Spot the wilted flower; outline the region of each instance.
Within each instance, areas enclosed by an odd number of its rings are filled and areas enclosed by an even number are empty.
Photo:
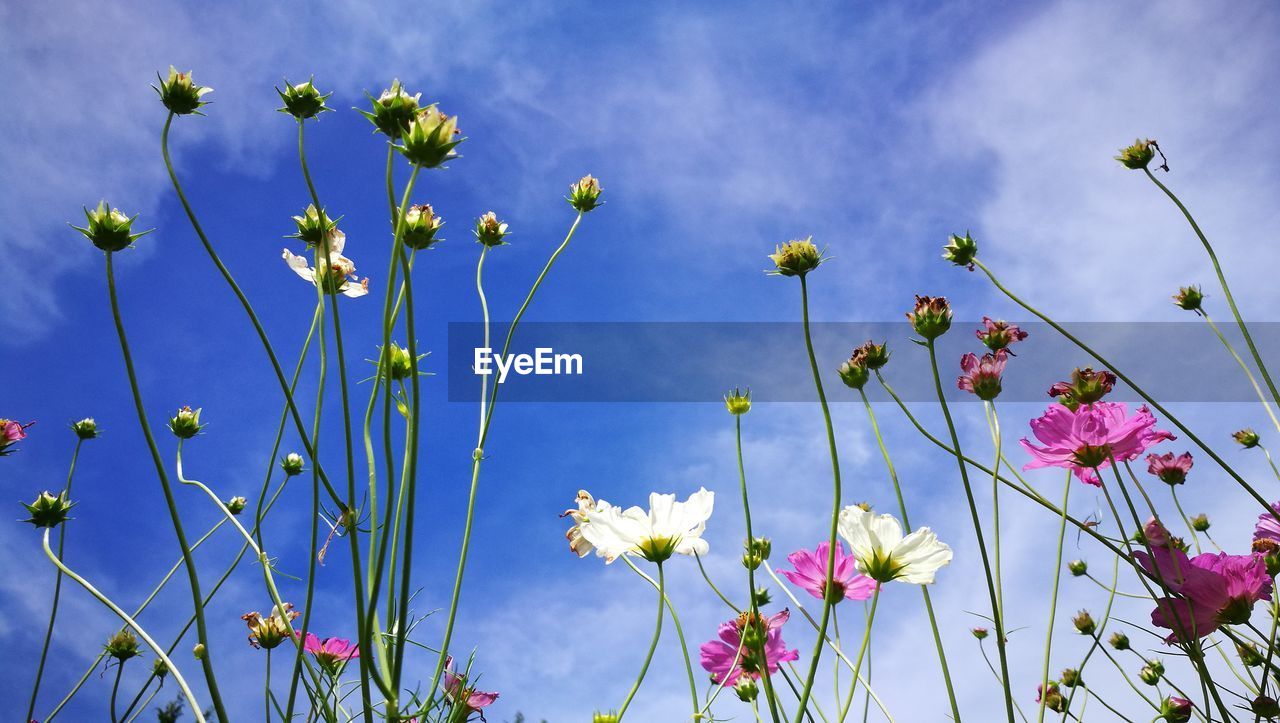
[[[411,205],[405,214],[402,235],[404,245],[417,250],[424,250],[443,240],[435,237],[438,231],[444,223],[442,218],[434,214],[432,206],[425,204]]]
[[[342,248],[333,249],[332,245],[334,235],[338,233],[337,226],[338,219],[330,218],[327,213],[318,210],[314,204],[309,204],[301,215],[291,217],[296,226],[296,232],[286,237],[301,240],[310,247],[317,247],[323,240],[331,243],[331,249],[340,254]],[[345,243],[345,235],[342,242]]]
[[[637,555],[649,561],[659,563],[668,559],[674,554],[705,555],[709,544],[701,537],[713,509],[714,493],[701,488],[684,502],[677,502],[673,494],[651,493],[649,511],[636,506],[624,510],[601,500],[584,509],[583,504],[591,498],[580,491],[578,498],[579,510],[567,513],[576,521],[577,535],[584,539],[598,555],[610,563],[623,554]],[[572,550],[575,536],[571,530],[569,536]]]
[[[800,240],[791,240],[775,247],[775,252],[768,256],[775,265],[775,269],[767,273],[778,275],[789,276],[804,276],[825,261],[822,254],[813,242],[811,236]]]
[[[1164,698],[1161,703],[1159,718],[1169,723],[1185,723],[1191,719],[1193,707],[1191,701],[1180,697],[1172,696]]]
[[[1172,452],[1159,455],[1154,453],[1147,455],[1149,473],[1157,477],[1166,484],[1173,485],[1183,484],[1193,464],[1191,452],[1185,452],[1176,456]]]
[[[738,416],[746,414],[751,408],[751,394],[749,389],[743,391],[736,388],[724,396],[726,408],[731,415]]]
[[[942,258],[951,262],[958,266],[963,266],[973,270],[973,262],[977,253],[977,245],[967,231],[965,236],[961,237],[955,234],[951,234],[947,243],[943,248]]]
[[[1066,699],[1061,695],[1059,687],[1056,682],[1049,682],[1046,692],[1044,684],[1037,684],[1037,691],[1036,702],[1039,703],[1044,699],[1045,708],[1054,712],[1060,713],[1064,711],[1066,706]]]
[[[360,656],[359,646],[354,645],[347,639],[332,637],[322,640],[313,633],[308,632],[305,637],[303,648],[305,652],[311,654],[322,667],[331,674],[335,674],[346,662]]]
[[[208,103],[201,100],[202,96],[212,91],[212,88],[199,86],[193,83],[191,70],[185,73],[178,72],[175,67],[171,65],[167,79],[163,79],[156,73],[160,86],[151,86],[159,95],[165,107],[175,114],[182,115],[195,113],[200,115],[199,108]]]
[[[25,430],[34,424],[34,422],[22,424],[14,420],[4,419],[0,419],[0,456],[6,456],[15,452],[11,447],[28,436]]]
[[[589,174],[570,186],[570,195],[565,198],[574,209],[582,213],[588,212],[603,204],[598,199],[603,191],[598,180]]]
[[[82,440],[95,439],[98,435],[98,429],[94,418],[85,418],[71,424],[71,428],[78,438]],[[3,422],[0,422],[0,426],[2,426]]]
[[[291,476],[296,476],[302,472],[304,464],[303,458],[297,453],[288,453],[281,461],[281,466],[286,475]]]
[[[858,357],[861,362],[869,369],[874,371],[883,367],[888,363],[890,356],[886,343],[875,344],[872,340],[868,340],[854,350],[853,356]]]
[[[1180,287],[1178,293],[1173,296],[1173,303],[1177,306],[1185,310],[1193,311],[1200,313],[1204,296],[1198,284],[1193,286]]]
[[[471,714],[491,705],[498,699],[500,693],[478,691],[474,687],[468,686],[466,673],[455,673],[453,656],[447,656],[443,682],[443,689],[448,699],[453,703],[454,707],[449,719],[450,723],[463,723],[470,719]]]
[[[87,221],[86,227],[79,227],[69,224],[101,250],[109,252],[120,251],[130,246],[135,240],[152,232],[154,228],[137,234],[131,233],[131,225],[137,219],[137,214],[131,217],[117,209],[109,206],[105,200],[101,200],[95,210],[91,211],[86,207],[83,208]]]
[[[855,556],[845,553],[843,544],[837,540],[834,570],[829,584],[827,573],[830,549],[828,541],[818,543],[816,550],[801,549],[789,555],[787,559],[795,570],[779,570],[780,574],[818,599],[828,599],[833,604],[845,599],[852,600],[865,600],[871,598],[877,587],[877,583],[869,577],[858,572]]]
[[[121,662],[139,655],[139,643],[133,633],[126,629],[122,629],[110,637],[104,647],[106,654]]]
[[[1154,156],[1154,141],[1139,138],[1131,145],[1121,149],[1115,159],[1128,168],[1134,170],[1146,169]]]
[[[380,132],[394,140],[400,138],[418,112],[421,93],[409,96],[398,79],[393,81],[390,88],[383,91],[377,99],[365,92],[372,104],[373,111],[358,111],[375,125],[376,132]]]
[[[919,528],[904,537],[901,525],[891,514],[877,515],[856,505],[844,507],[839,516],[839,531],[856,558],[856,568],[878,582],[901,581],[914,584],[932,584],[938,569],[952,560],[952,549],[940,540],[928,526]]]
[[[478,219],[473,233],[479,243],[490,248],[505,244],[504,238],[508,235],[508,225],[498,219],[493,211],[489,211]]]
[[[189,439],[200,433],[204,425],[200,424],[201,409],[192,410],[189,406],[184,406],[169,420],[169,428],[175,436],[181,439]]]
[[[1186,641],[1212,634],[1220,625],[1245,623],[1249,619],[1253,606],[1258,600],[1271,600],[1272,582],[1263,560],[1254,555],[1229,555],[1225,553],[1205,553],[1189,559],[1185,552],[1171,546],[1153,546],[1154,565],[1150,554],[1135,551],[1134,556],[1146,571],[1152,574],[1177,597],[1160,598],[1150,617],[1154,625],[1175,631],[1166,639]]]
[[[1034,459],[1023,467],[1029,469],[1052,466],[1070,469],[1080,480],[1093,485],[1102,484],[1093,470],[1109,468],[1112,458],[1120,462],[1132,461],[1159,442],[1176,438],[1171,433],[1155,428],[1156,419],[1144,405],[1131,418],[1127,413],[1127,405],[1119,402],[1096,402],[1073,410],[1059,404],[1051,405],[1041,417],[1030,422],[1032,433],[1043,446],[1036,446],[1024,438],[1019,442]]]
[[[247,624],[249,630],[248,641],[253,648],[272,649],[289,639],[294,633],[290,622],[300,616],[299,612],[293,611],[293,605],[285,602],[283,608],[274,607],[271,615],[264,618],[256,611],[247,613],[240,618]]]
[[[1232,433],[1232,438],[1245,449],[1253,448],[1258,446],[1260,442],[1260,437],[1252,428],[1245,428]]]
[[[870,371],[861,357],[860,349],[854,351],[851,357],[837,368],[837,372],[844,384],[853,389],[862,389],[869,379]]]
[[[748,611],[720,625],[717,638],[700,645],[701,666],[712,674],[712,682],[732,687],[742,676],[758,680],[764,673],[775,674],[782,663],[799,659],[799,650],[788,650],[781,636],[781,628],[789,618],[789,610],[784,610],[768,618]]]
[[[1082,405],[1090,405],[1100,400],[1107,394],[1111,392],[1117,379],[1113,373],[1107,370],[1095,371],[1090,367],[1073,369],[1070,381],[1057,382],[1050,387],[1048,394],[1058,399],[1059,403],[1073,410]]]
[[[949,330],[952,320],[952,311],[947,298],[916,295],[914,310],[906,314],[915,331],[927,340],[932,340],[944,334]]]
[[[1072,623],[1079,633],[1085,635],[1092,636],[1096,629],[1096,623],[1089,612],[1086,610],[1080,610],[1072,619]]]
[[[983,316],[983,328],[976,330],[975,335],[988,349],[995,351],[1006,349],[1013,344],[1025,340],[1029,334],[1016,325],[1002,320],[993,320],[989,317]]]
[[[303,83],[295,84],[289,84],[286,78],[286,87],[283,91],[279,88],[275,89],[285,106],[277,110],[291,115],[300,120],[314,117],[324,111],[333,110],[326,106],[325,102],[333,93],[322,94],[313,86],[313,78]]]
[[[342,255],[345,244],[345,233],[335,229],[329,234],[329,267],[312,268],[304,257],[296,255],[285,249],[282,256],[290,268],[302,278],[319,287],[327,294],[340,294],[354,298],[368,294],[368,278],[356,282],[356,268],[351,260]]]
[[[1002,375],[1007,362],[1008,352],[1004,349],[999,349],[993,353],[985,354],[980,358],[972,353],[966,353],[961,357],[960,364],[963,374],[957,378],[958,389],[970,392],[984,401],[992,401],[1002,392]]]
[[[571,517],[575,523],[566,533],[566,537],[569,542],[569,548],[581,558],[589,554],[595,548],[581,533],[581,524],[586,521],[589,512],[602,511],[609,506],[604,502],[597,503],[591,494],[585,490],[579,490],[576,501],[578,507],[564,511],[560,517]]]
[[[422,168],[439,168],[445,161],[458,157],[454,149],[465,138],[454,138],[461,133],[457,127],[457,116],[451,117],[441,113],[434,104],[416,112],[401,137],[402,145],[394,147],[413,164]]]
[[[1086,575],[1088,568],[1087,563],[1083,560],[1076,559],[1069,562],[1067,566],[1071,575],[1077,577]]]
[[[56,496],[45,490],[30,504],[22,503],[31,516],[26,521],[38,528],[52,528],[68,519],[68,513],[75,503],[70,502],[65,491]]]

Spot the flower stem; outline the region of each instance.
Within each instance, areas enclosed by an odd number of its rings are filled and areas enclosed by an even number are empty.
[[[752,545],[754,540],[745,470],[744,457],[742,449],[742,434],[741,415],[734,415],[736,454],[748,547]],[[780,720],[777,705],[776,696],[767,667],[761,676],[771,718],[776,723]],[[748,577],[748,607],[753,616],[760,612],[756,596],[755,568],[749,565],[747,569]],[[698,562],[701,568],[700,556]]]
[[[853,674],[853,680],[851,684],[846,702],[840,710],[839,722],[843,723],[852,703],[863,661],[868,650],[871,637],[871,632],[881,590],[878,584],[873,594],[869,613],[866,618],[864,633],[857,658],[854,665]]]
[[[1014,722],[1014,713],[1007,659],[1004,621],[1001,612],[997,593],[976,504],[961,450],[958,434],[947,403],[941,382],[936,356],[935,340],[931,338],[926,345],[929,353],[932,373],[937,394],[949,432],[971,516],[978,548],[983,566],[991,604],[995,629],[998,656],[1003,682],[1003,689],[1007,717],[1010,723]]]
[[[1277,417],[1271,401],[1266,398],[1256,378],[1248,366],[1237,352],[1233,346],[1213,321],[1207,312],[1202,308],[1199,313],[1224,347],[1237,363],[1247,378],[1276,429],[1280,433],[1280,421]]]
[[[637,679],[620,707],[617,716],[617,721],[621,722],[634,697],[638,691],[646,675],[660,639],[664,616],[665,588],[665,574],[662,563],[658,563],[658,601],[657,620],[653,637]]]
[[[118,723],[118,717],[116,712],[118,691],[124,665],[124,660],[117,660],[117,669],[112,688],[109,704],[109,711],[111,723]]]
[[[113,252],[106,251],[106,274],[111,308],[121,347],[138,419],[159,479],[188,575],[196,620],[198,641],[206,647],[201,662],[211,700],[219,721],[228,720],[219,690],[212,662],[212,652],[209,645],[198,573],[186,538],[181,519],[165,468],[147,418],[138,383],[136,374],[119,307],[113,268]]]
[[[1042,676],[1042,690],[1047,691],[1049,683],[1049,675],[1054,628],[1061,575],[1064,542],[1067,522],[1066,515],[1072,482],[1072,474],[1068,470],[1064,484],[1061,506],[1062,512],[1057,543],[1049,612],[1045,643]],[[1037,718],[1038,723],[1042,723],[1044,719],[1048,695],[1042,695],[1038,709]]]
[[[669,597],[664,594],[666,607],[672,618],[683,655],[683,660],[687,674],[693,706],[693,721],[700,721],[704,717],[702,712],[692,666],[681,624],[675,608]],[[638,568],[627,556],[623,555],[621,559],[635,572],[651,584],[656,590],[660,588],[659,583]]]

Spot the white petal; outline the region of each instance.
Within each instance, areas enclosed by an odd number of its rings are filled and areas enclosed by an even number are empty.
[[[302,278],[314,284],[315,282],[315,275],[313,270],[309,268],[307,260],[303,257],[296,255],[285,249],[282,256],[290,268]]]
[[[934,532],[929,527],[922,527],[907,535],[893,552],[893,559],[896,564],[904,566],[899,581],[915,584],[928,584],[933,583],[937,570],[951,561],[953,554],[951,548],[939,540]]]

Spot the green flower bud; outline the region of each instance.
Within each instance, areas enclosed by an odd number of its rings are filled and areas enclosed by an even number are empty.
[[[163,680],[168,675],[169,671],[168,665],[166,664],[164,660],[157,658],[153,664],[152,675],[158,679]]]
[[[1082,683],[1079,671],[1073,668],[1066,668],[1061,673],[1060,677],[1062,685],[1073,688]]]
[[[75,504],[68,500],[65,490],[55,497],[49,491],[44,491],[30,504],[22,503],[30,515],[28,519],[22,521],[30,523],[39,528],[52,528],[67,520],[69,511]]]
[[[193,657],[197,660],[203,660],[206,656],[206,647],[203,643],[198,643],[192,648]]]
[[[1121,149],[1115,159],[1120,162],[1127,168],[1134,170],[1146,169],[1153,158],[1155,145],[1154,141],[1139,138],[1131,145]]]
[[[1245,449],[1253,448],[1258,446],[1260,442],[1260,437],[1252,428],[1246,428],[1235,432],[1232,435],[1233,439]]]
[[[1251,643],[1238,643],[1236,646],[1237,651],[1243,665],[1247,667],[1256,667],[1262,665],[1264,661],[1264,657],[1256,646]]]
[[[387,362],[390,378],[394,381],[400,381],[413,377],[414,359],[408,350],[392,341],[387,358]],[[424,353],[417,356],[419,361],[425,358],[428,354]]]
[[[1056,682],[1050,682],[1047,687],[1047,691],[1043,685],[1037,686],[1039,690],[1037,701],[1043,696],[1046,709],[1058,713],[1065,711],[1066,707],[1066,700],[1061,694],[1059,686]]]
[[[603,191],[598,180],[589,174],[570,186],[570,195],[565,198],[574,209],[582,213],[588,212],[603,204],[598,199]]]
[[[131,217],[127,216],[116,208],[110,208],[104,199],[92,212],[87,207],[83,208],[87,221],[86,227],[79,227],[69,224],[92,242],[100,250],[111,252],[120,251],[130,246],[135,240],[152,232],[154,229],[135,234],[131,233],[131,225],[137,219],[137,214]]]
[[[247,504],[246,498],[242,496],[231,497],[226,503],[226,506],[229,512],[233,515],[239,515],[245,508]]]
[[[1174,696],[1170,697],[1165,697],[1161,702],[1159,718],[1169,723],[1186,723],[1191,719],[1193,705],[1189,700],[1179,697]]]
[[[322,94],[314,87],[312,78],[306,82],[298,84],[289,84],[286,78],[286,87],[283,91],[279,88],[275,89],[285,105],[277,111],[289,114],[300,120],[311,118],[322,112],[333,110],[326,106],[325,102],[333,93]]]
[[[1172,297],[1175,305],[1185,310],[1199,312],[1201,309],[1204,296],[1198,284],[1180,288],[1178,293]]]
[[[156,73],[160,86],[151,86],[159,95],[165,107],[176,115],[196,114],[204,115],[198,109],[208,103],[201,100],[202,96],[212,91],[212,88],[195,85],[192,79],[192,72],[180,73],[171,64],[167,80],[163,79]]]
[[[620,718],[617,714],[612,712],[607,713],[597,712],[593,712],[592,723],[619,723]]]
[[[765,607],[771,603],[772,599],[770,591],[767,587],[761,586],[754,591],[753,596],[753,600],[757,608]]]
[[[395,148],[412,163],[422,168],[439,168],[445,161],[458,157],[454,150],[465,138],[454,139],[460,132],[457,127],[457,118],[444,115],[433,105],[417,111],[401,138],[402,144]]]
[[[1210,521],[1206,514],[1201,513],[1194,516],[1190,519],[1190,523],[1193,530],[1197,532],[1207,532],[1210,528]]]
[[[1156,685],[1166,672],[1162,662],[1158,660],[1151,660],[1139,670],[1139,677],[1145,684],[1153,686]]]
[[[860,357],[863,364],[870,370],[876,370],[882,368],[888,363],[890,355],[887,349],[887,343],[876,344],[869,339],[856,349],[854,354]]]
[[[949,237],[949,243],[943,247],[943,258],[959,266],[969,267],[971,271],[977,252],[977,245],[968,232],[963,237],[953,234]]]
[[[137,638],[128,630],[124,628],[110,637],[104,647],[106,654],[122,662],[139,655],[139,644]]]
[[[301,473],[304,467],[304,461],[301,455],[297,453],[288,453],[281,461],[281,466],[286,475],[291,476],[295,476]]]
[[[1120,651],[1128,650],[1130,647],[1130,642],[1128,636],[1121,632],[1114,632],[1109,639],[1109,643],[1115,650]]]
[[[736,388],[724,396],[726,408],[731,415],[740,416],[746,414],[751,408],[751,394],[749,389],[742,391]]]
[[[478,219],[474,231],[477,242],[488,247],[494,247],[506,244],[504,239],[509,233],[507,224],[499,220],[493,211],[489,211]]]
[[[372,112],[360,110],[359,112],[375,125],[375,132],[379,132],[394,140],[399,139],[413,120],[419,110],[421,93],[410,95],[404,90],[399,80],[394,80],[390,88],[386,90],[376,99],[366,92],[366,95],[372,103]]]
[[[1079,633],[1092,636],[1096,629],[1096,623],[1087,610],[1081,610],[1072,620],[1073,624]]]
[[[768,255],[777,268],[767,273],[786,276],[803,276],[817,267],[826,260],[813,242],[811,236],[801,240],[792,240],[775,247],[775,253]]]
[[[978,641],[985,640],[989,635],[989,630],[984,627],[975,627],[971,629],[971,633]]]
[[[744,566],[750,570],[757,570],[763,562],[769,559],[771,552],[771,539],[763,537],[758,537],[748,540],[745,544],[745,552],[742,559]]]
[[[754,679],[749,676],[742,675],[733,687],[735,693],[739,699],[744,702],[751,702],[755,700],[760,692],[757,684]]]
[[[200,433],[204,425],[200,425],[200,417],[201,409],[192,410],[189,406],[183,406],[169,422],[169,428],[175,436],[181,439],[189,439]]]
[[[861,358],[856,350],[851,358],[841,364],[837,371],[841,379],[849,388],[861,390],[869,379],[870,371]]]
[[[916,332],[927,340],[935,339],[946,333],[950,328],[952,320],[952,311],[946,298],[916,295],[916,300],[914,310],[906,315]]]
[[[1078,577],[1087,574],[1088,567],[1086,562],[1082,560],[1073,560],[1068,563],[1068,569],[1071,575]]]
[[[98,429],[94,418],[85,418],[71,424],[70,427],[79,439],[84,440],[95,439],[98,435]]]
[[[442,218],[434,214],[432,206],[425,204],[411,206],[405,214],[402,236],[405,245],[416,250],[425,250],[444,239],[435,237],[444,222]]]
[[[323,241],[329,240],[336,231],[338,219],[332,219],[328,217],[327,213],[323,214],[313,204],[309,204],[302,215],[291,217],[297,228],[296,233],[286,236],[286,238],[294,238],[302,241],[310,247],[316,247]]]

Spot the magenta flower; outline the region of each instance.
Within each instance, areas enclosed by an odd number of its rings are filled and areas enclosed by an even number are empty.
[[[1143,536],[1147,544],[1153,548],[1162,548],[1167,547],[1172,539],[1167,529],[1156,518],[1152,517],[1143,525]]]
[[[753,679],[759,679],[765,670],[771,675],[777,671],[781,663],[799,659],[799,650],[788,650],[781,636],[781,628],[789,618],[789,610],[784,610],[767,618],[747,612],[720,625],[717,639],[706,642],[700,648],[702,667],[712,674],[712,682],[732,686],[744,675]],[[759,644],[753,649],[749,646],[753,638],[758,641],[763,637],[763,645]],[[744,629],[747,634],[747,641],[743,641]]]
[[[983,316],[983,328],[976,330],[976,337],[988,348],[993,351],[1005,349],[1012,344],[1026,339],[1028,335],[1027,331],[1022,330],[1016,325],[1000,320],[994,321],[989,317]]]
[[[1073,411],[1060,404],[1051,405],[1043,416],[1030,422],[1032,433],[1043,446],[1036,446],[1023,437],[1021,444],[1034,459],[1023,468],[1030,469],[1053,466],[1070,469],[1081,481],[1098,486],[1102,483],[1093,470],[1109,468],[1112,458],[1118,461],[1131,461],[1159,442],[1176,438],[1170,432],[1155,429],[1156,419],[1144,405],[1131,418],[1127,413],[1127,406],[1120,402],[1096,402]]]
[[[4,419],[0,419],[0,456],[6,456],[14,452],[9,448],[27,436],[25,430],[35,423],[31,422],[24,425],[14,420]]]
[[[358,645],[354,645],[347,639],[332,637],[321,640],[314,633],[308,632],[305,637],[303,646],[304,651],[313,655],[317,662],[328,671],[332,673],[338,670],[342,664],[349,660],[360,657]]]
[[[1277,520],[1277,516],[1280,516],[1280,502],[1276,502],[1271,505],[1271,512],[1264,513],[1259,515],[1258,520],[1253,537],[1254,541],[1266,539],[1280,544],[1280,520]]]
[[[816,551],[802,549],[788,555],[787,559],[796,570],[779,570],[779,572],[794,584],[810,593],[814,598],[823,599],[826,588],[830,547],[827,541],[818,544]],[[875,581],[857,571],[855,555],[845,553],[843,544],[838,540],[833,574],[834,590],[833,602],[838,602],[842,599],[865,600],[871,597],[878,585]]]
[[[1271,599],[1272,583],[1262,559],[1254,555],[1231,555],[1224,553],[1204,553],[1190,559],[1183,551],[1171,546],[1153,548],[1156,563],[1153,567],[1151,556],[1144,552],[1135,552],[1134,556],[1147,571],[1155,575],[1173,592],[1182,596],[1160,598],[1150,617],[1155,625],[1175,631],[1165,639],[1171,642],[1187,637],[1199,638],[1211,634],[1221,625],[1246,623],[1256,602]]]
[[[982,400],[989,401],[994,400],[1001,392],[1001,378],[1007,362],[1008,352],[1004,349],[999,349],[991,354],[985,354],[980,358],[972,353],[966,353],[961,357],[960,366],[964,373],[958,378],[957,385],[959,389],[973,393]]]
[[[499,697],[499,693],[479,691],[467,685],[467,677],[465,673],[454,673],[454,659],[449,655],[446,659],[446,668],[444,672],[443,688],[446,695],[455,705],[465,706],[466,715],[460,718],[451,716],[450,720],[464,721],[469,719],[471,713],[480,711],[484,708],[494,703]]]
[[[1147,456],[1149,473],[1157,477],[1162,481],[1170,485],[1183,484],[1193,464],[1192,454],[1188,451],[1176,456],[1172,452],[1161,455],[1152,453]]]

